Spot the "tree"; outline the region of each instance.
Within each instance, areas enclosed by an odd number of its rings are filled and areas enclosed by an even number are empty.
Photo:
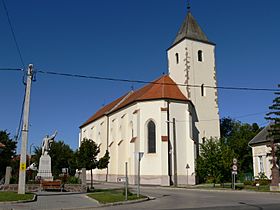
[[[109,153],[110,152],[106,151],[105,155],[98,160],[97,159],[98,154],[100,153],[100,149],[97,145],[93,140],[84,138],[82,142],[80,147],[77,152],[77,161],[78,167],[79,169],[84,168],[91,171],[91,188],[93,188],[93,177],[92,170],[97,168],[99,169],[103,169],[108,167],[109,161]]]
[[[280,143],[280,92],[278,91],[279,92],[275,92],[276,96],[271,106],[269,106],[270,112],[265,115],[267,116],[265,119],[270,121],[270,125],[268,131],[267,139],[271,140],[270,141],[270,142],[272,161],[273,166],[272,167],[272,175],[271,186],[275,186],[279,187],[279,170],[276,164],[276,156],[277,152],[278,154],[280,153],[276,151],[275,143]],[[280,88],[280,84],[279,83],[278,88]]]
[[[268,137],[272,139],[273,139],[274,143],[280,143],[280,89],[279,92],[275,92],[276,97],[275,98],[273,101],[273,103],[270,107],[269,105],[270,112],[265,115],[267,116],[265,119],[270,121],[270,129],[268,130],[269,134]],[[280,88],[280,84],[279,83],[278,88]]]
[[[2,150],[0,154],[0,178],[4,176],[5,175],[6,167],[11,165],[12,158],[16,155],[17,142],[13,140],[9,137],[10,134],[6,131],[0,131],[0,142],[5,145],[2,149],[1,147]]]
[[[69,170],[70,175],[74,175],[75,174],[76,166],[74,158],[74,153],[70,146],[66,144],[62,141],[56,141],[51,144],[49,154],[51,158],[52,162],[52,172],[53,176],[57,178],[62,172],[62,168],[68,168]],[[36,147],[34,153],[34,160],[37,165],[39,165],[39,160],[41,156],[42,152],[42,148],[40,147]]]
[[[197,159],[196,164],[196,171],[198,176],[204,180],[201,181],[212,181],[214,185],[219,182],[219,183],[223,184],[224,182],[229,180],[231,176],[231,169],[232,159],[233,159],[235,155],[233,151],[226,145],[221,140],[215,139],[208,139],[204,144],[200,144],[200,155]]]
[[[248,173],[248,172],[252,173],[253,169],[252,160],[252,151],[248,144],[249,142],[260,130],[259,126],[255,123],[251,125],[247,123],[242,123],[233,119],[228,117],[229,118],[225,118],[221,119],[220,128],[221,126],[221,139],[223,143],[230,147],[234,152],[236,155],[235,159],[236,158],[238,159],[239,171],[241,174]]]

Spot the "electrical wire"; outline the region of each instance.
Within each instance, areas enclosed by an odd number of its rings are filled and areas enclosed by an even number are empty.
[[[20,58],[21,64],[22,62],[22,66],[23,68],[25,67],[25,63],[24,63],[22,54],[18,43],[16,38],[14,29],[10,18],[8,10],[6,5],[5,0],[2,0],[3,5],[8,21],[10,27],[14,42],[15,42],[16,48]]]
[[[237,119],[237,120],[242,118],[246,118],[252,116],[262,115],[263,114],[268,112],[258,112],[256,113],[252,113],[244,115],[229,117],[233,119]],[[220,119],[201,119],[198,121],[218,121],[222,119]],[[191,121],[181,120],[176,120],[176,122],[189,122]]]
[[[25,98],[26,92],[26,87],[25,90],[22,104],[21,109],[21,111],[19,123],[15,138],[16,142],[18,141],[21,136],[22,131],[21,129],[22,125],[22,121],[24,109]]]
[[[10,28],[12,35],[13,39],[15,43],[18,54],[22,65],[22,69],[11,69],[13,68],[0,69],[2,71],[6,70],[13,71],[24,71],[25,65],[21,51],[18,43],[16,38],[15,31],[13,27],[12,23],[7,6],[6,5],[5,0],[2,0],[2,3],[7,17]],[[26,90],[25,91],[23,101],[21,109],[20,120],[19,119],[19,124],[16,135],[16,140],[17,142],[21,135],[21,129],[23,113],[24,109],[24,105]],[[23,77],[24,79],[24,76]]]
[[[168,85],[172,85],[188,87],[197,87],[201,88],[201,85],[184,84],[164,83],[159,82],[155,82],[140,80],[134,80],[117,78],[107,77],[93,76],[77,74],[64,73],[56,72],[49,71],[37,70],[37,74],[38,73],[61,76],[72,77],[89,79],[102,80],[120,82],[127,82],[131,83],[131,82],[135,83],[146,84],[153,84]],[[266,88],[261,88],[241,87],[233,87],[227,86],[229,87],[223,86],[210,86],[204,85],[205,88],[219,89],[230,90],[234,90],[253,91],[264,91],[273,92],[278,91],[278,89]]]
[[[0,71],[25,71],[23,69],[17,68],[0,68]]]

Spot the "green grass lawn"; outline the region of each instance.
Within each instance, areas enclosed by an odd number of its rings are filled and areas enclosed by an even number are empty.
[[[250,185],[245,185],[242,183],[236,183],[236,190],[247,190],[263,192],[270,192],[270,186],[268,185],[261,185],[258,187]],[[215,188],[214,186],[213,188],[213,184],[202,184],[194,186],[193,188],[206,189],[230,189],[232,188],[231,183],[225,183],[223,187],[219,184],[216,184]]]
[[[259,187],[248,185],[244,185],[244,189],[246,190],[250,190],[264,192],[270,192],[270,186],[268,185],[260,185]]]
[[[0,192],[0,202],[11,201],[31,200],[33,198],[33,194],[29,193],[25,194],[20,194],[20,195],[15,192]]]
[[[123,194],[123,190],[118,189],[116,190],[99,190],[96,192],[88,194],[88,196],[96,200],[101,203],[112,203],[116,202],[125,201],[125,195]],[[134,200],[139,199],[136,194],[133,194],[129,193],[128,198],[128,200]],[[145,198],[144,196],[140,195],[140,198]]]

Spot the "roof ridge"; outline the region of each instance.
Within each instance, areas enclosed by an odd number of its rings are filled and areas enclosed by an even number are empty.
[[[110,113],[111,112],[116,108],[124,101],[132,94],[135,92],[132,90],[128,92],[116,105],[105,113],[106,114]]]
[[[190,101],[186,97],[180,90],[176,84],[169,75],[166,74],[161,76],[157,79],[149,83],[135,91],[130,91],[126,94],[107,105],[103,108],[99,110],[90,118],[82,125],[79,127],[81,128],[105,115],[108,115],[117,111],[135,102],[154,100],[163,99],[172,99],[180,101]]]

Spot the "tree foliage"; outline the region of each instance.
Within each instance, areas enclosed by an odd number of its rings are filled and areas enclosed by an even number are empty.
[[[214,183],[214,185],[217,183],[224,183],[224,182],[229,180],[231,175],[231,168],[232,160],[235,156],[234,152],[227,145],[223,144],[223,142],[217,139],[210,139],[205,141],[205,143],[200,145],[200,155],[197,159],[196,166],[197,175],[203,180],[200,180],[204,182],[206,181],[210,181]]]
[[[231,118],[223,118],[220,123],[221,127],[221,139],[225,145],[229,146],[234,152],[235,153],[238,160],[239,172],[243,174],[244,173],[252,172],[253,170],[252,159],[252,149],[248,146],[249,141],[253,139],[257,134],[260,130],[259,126],[255,123],[251,125],[247,123],[242,123]]]
[[[74,175],[75,174],[76,166],[75,155],[73,151],[70,147],[70,146],[66,144],[62,141],[56,141],[51,144],[50,149],[49,155],[50,155],[52,162],[52,174],[57,178],[62,172],[62,168],[68,168],[69,170],[70,175]],[[36,147],[34,151],[34,154],[33,159],[38,166],[39,164],[39,160],[41,156],[42,152],[42,148],[40,147]]]
[[[265,119],[270,121],[271,122],[268,136],[268,138],[271,138],[274,142],[275,143],[280,143],[280,90],[276,92],[275,93],[276,97],[275,98],[273,101],[273,103],[270,107],[269,105],[269,113],[266,114],[266,118]],[[278,88],[280,88],[280,84],[279,83]]]
[[[1,147],[0,158],[0,179],[5,175],[6,167],[11,165],[12,158],[16,155],[17,142],[13,140],[10,138],[10,134],[6,131],[0,131],[0,142],[5,145],[2,149]]]
[[[251,173],[253,172],[252,155],[252,151],[248,144],[249,142],[260,130],[259,126],[255,122],[251,125],[247,123],[242,123],[238,121],[231,118],[223,118],[220,123],[221,133],[221,137],[219,140],[211,139],[200,145],[200,157],[197,158],[197,173],[200,178],[202,182],[206,181],[210,179],[213,183],[223,183],[231,180],[231,176],[232,164],[233,158],[237,158],[238,162],[238,174]]]
[[[99,147],[93,140],[84,138],[82,142],[80,147],[77,152],[77,164],[79,169],[84,168],[91,171],[91,186],[92,188],[93,179],[92,174],[92,170],[98,168],[98,169],[102,169],[107,168],[109,163],[109,158],[110,160],[108,149],[105,154],[105,155],[98,160],[97,159],[99,152],[100,154],[100,149]]]

